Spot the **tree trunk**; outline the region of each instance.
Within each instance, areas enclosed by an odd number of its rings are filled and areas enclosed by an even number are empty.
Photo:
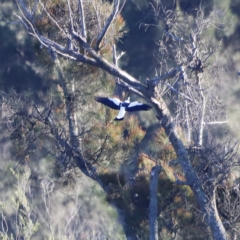
[[[151,171],[150,188],[150,194],[149,213],[149,222],[150,236],[150,240],[158,240],[158,230],[157,211],[158,213],[157,204],[157,200],[158,182],[158,177],[161,170],[161,166],[157,165],[158,166],[154,166]]]
[[[187,183],[191,188],[194,193],[195,197],[203,216],[206,223],[210,227],[213,239],[218,240],[227,240],[227,236],[221,220],[218,214],[217,208],[216,207],[215,198],[209,199],[203,189],[200,181],[190,161],[187,150],[185,147],[178,134],[170,113],[165,103],[161,98],[157,100],[153,98],[152,100],[155,105],[158,114],[158,118],[168,137],[177,155],[177,158],[185,175]]]

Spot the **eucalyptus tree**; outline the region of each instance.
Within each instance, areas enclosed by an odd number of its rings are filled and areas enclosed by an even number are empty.
[[[152,10],[148,15],[157,19],[162,36],[158,43],[159,51],[156,55],[156,63],[155,76],[144,81],[140,81],[119,67],[118,63],[123,53],[118,54],[116,50],[117,40],[125,33],[124,22],[120,14],[125,2],[114,0],[112,4],[99,0],[86,1],[80,0],[55,2],[15,0],[20,12],[15,15],[25,28],[27,32],[37,40],[42,48],[50,54],[56,65],[57,74],[65,101],[64,106],[64,118],[60,121],[53,109],[53,103],[43,109],[33,106],[30,112],[18,112],[18,117],[27,121],[30,127],[40,123],[44,125],[47,133],[54,138],[55,154],[59,159],[58,163],[62,168],[62,173],[70,168],[72,164],[76,164],[83,174],[97,182],[109,197],[114,191],[110,183],[112,175],[105,172],[99,171],[99,159],[104,158],[111,158],[115,150],[109,147],[108,136],[112,136],[111,141],[116,143],[115,147],[121,146],[123,151],[129,147],[120,137],[124,129],[118,126],[107,125],[104,131],[108,131],[109,135],[103,135],[100,126],[91,126],[96,132],[95,138],[91,138],[91,134],[84,126],[83,115],[78,115],[76,99],[77,94],[77,79],[74,83],[70,78],[67,85],[62,61],[65,59],[79,65],[83,69],[87,67],[92,69],[93,73],[85,78],[85,84],[91,84],[94,74],[105,73],[113,77],[115,93],[119,94],[119,88],[137,95],[153,106],[156,113],[156,117],[165,133],[174,151],[175,159],[168,159],[176,184],[189,186],[195,198],[202,220],[209,228],[213,239],[227,239],[227,232],[223,225],[217,206],[216,199],[217,186],[227,181],[231,170],[236,165],[234,146],[227,145],[218,147],[211,129],[220,124],[226,124],[227,120],[224,111],[224,102],[220,100],[219,92],[221,79],[220,68],[213,56],[218,51],[219,46],[214,47],[206,36],[206,32],[213,27],[222,16],[222,12],[214,11],[205,19],[203,10],[199,10],[195,18],[179,12],[165,9],[160,2],[152,5]],[[137,239],[136,232],[129,233],[124,222],[128,213],[119,207],[117,199],[111,198],[112,202],[117,208],[120,216],[123,220],[123,226],[127,237]],[[141,139],[143,135],[140,128],[136,128],[134,139]],[[159,165],[164,165],[163,161],[157,158],[152,161]],[[90,104],[83,104],[80,108],[89,107],[97,108]],[[134,126],[134,118],[129,125]],[[100,89],[105,80],[101,80]],[[106,94],[102,86],[101,93]],[[123,180],[117,179],[122,185]],[[108,115],[104,121],[109,121]],[[147,27],[157,27],[147,25],[143,23]],[[174,229],[169,226],[169,231]],[[66,121],[64,127],[62,121]]]

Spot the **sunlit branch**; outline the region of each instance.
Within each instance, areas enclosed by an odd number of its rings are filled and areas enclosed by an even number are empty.
[[[126,52],[122,52],[118,55],[117,56],[116,46],[114,43],[112,47],[113,57],[113,63],[118,69],[118,64],[119,60],[125,53]],[[121,99],[122,92],[122,88],[118,86],[121,86],[118,84],[117,83],[119,81],[119,77],[116,78],[116,86],[114,91],[114,95],[119,96]]]
[[[87,31],[85,21],[85,17],[84,10],[82,2],[82,0],[78,0],[78,4],[80,20],[80,33],[84,40],[86,41],[87,37]]]
[[[76,32],[74,30],[74,26],[73,21],[72,12],[69,0],[65,0],[67,1],[68,8],[69,16],[71,27],[72,32]]]
[[[28,11],[26,7],[22,1],[23,0],[16,0],[17,2],[17,4],[21,13],[23,17],[23,18],[16,14],[14,15],[16,16],[20,19],[21,23],[22,21],[24,25],[25,26],[29,33],[30,34],[32,34],[34,36],[41,42],[41,40],[40,40],[37,32],[34,25],[33,25],[32,21],[32,17]],[[47,47],[48,46],[43,43],[45,47]],[[25,19],[26,22],[24,22]],[[23,19],[24,17],[24,20]]]
[[[95,47],[96,52],[97,50],[98,52],[100,48],[99,47],[102,40],[106,34],[111,24],[119,12],[120,0],[114,0],[114,8],[111,14],[107,20],[105,25],[99,35],[98,35]]]
[[[186,117],[187,131],[187,140],[189,144],[191,141],[191,132],[192,128],[190,124],[189,114],[188,103],[189,102],[185,101],[185,109]]]
[[[122,51],[118,56],[116,50],[116,45],[114,44],[112,48],[113,54],[113,63],[117,68],[118,66],[118,62],[120,59],[120,58],[126,53]]]
[[[227,119],[226,121],[220,121],[208,122],[204,122],[205,125],[213,125],[224,124],[228,123]]]
[[[163,168],[159,165],[157,165],[153,167],[151,171],[150,185],[149,208],[149,221],[150,225],[149,229],[150,233],[149,232],[150,238],[150,240],[158,240],[158,220],[157,222],[158,214],[158,183],[159,175],[162,169]]]
[[[17,4],[19,8],[22,12],[22,13],[27,19],[32,20],[32,15],[31,14],[27,9],[27,8],[22,0],[16,0]]]
[[[202,146],[203,140],[203,132],[205,124],[204,123],[204,119],[206,112],[206,98],[203,92],[204,91],[200,91],[200,95],[202,100],[202,105],[201,114],[199,127],[198,140],[198,145],[201,146]],[[200,88],[202,88],[201,84],[201,80],[200,78],[199,83]]]
[[[190,63],[194,57],[195,57],[197,52],[196,41],[196,36],[192,34],[190,34],[190,38],[191,42],[190,40],[191,46],[191,55],[192,55],[190,59],[189,60]]]

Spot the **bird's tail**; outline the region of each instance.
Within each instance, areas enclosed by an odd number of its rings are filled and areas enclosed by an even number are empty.
[[[125,117],[121,118],[117,118],[117,117],[113,120],[116,121],[122,121],[124,118]]]

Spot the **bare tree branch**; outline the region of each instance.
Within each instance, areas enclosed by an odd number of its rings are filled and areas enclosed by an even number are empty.
[[[111,24],[116,17],[119,13],[120,0],[113,0],[114,2],[114,8],[105,25],[99,34],[97,38],[96,44],[95,47],[95,51],[98,52],[100,48],[100,44],[102,41],[102,40],[106,34]]]
[[[81,35],[86,42],[87,36],[87,31],[86,27],[85,18],[84,10],[82,1],[84,0],[78,0],[78,4],[80,20],[80,31]]]
[[[204,124],[209,125],[213,125],[224,124],[228,123],[227,119],[226,121],[220,121],[208,122],[204,122]]]
[[[16,0],[21,13],[18,17],[25,26],[30,35],[36,37],[38,41],[50,51],[64,57],[102,69],[117,78],[116,84],[138,95],[153,104],[157,113],[157,117],[167,136],[174,150],[186,180],[181,182],[176,176],[176,183],[190,185],[206,223],[210,226],[213,239],[227,240],[226,232],[220,219],[216,204],[215,194],[216,184],[224,180],[234,165],[233,162],[228,161],[233,155],[216,151],[213,147],[209,150],[204,145],[204,135],[205,125],[224,124],[228,121],[214,121],[223,117],[222,104],[215,96],[212,85],[208,83],[209,78],[213,81],[210,74],[211,70],[207,70],[209,58],[214,52],[201,38],[202,31],[211,25],[211,18],[204,18],[203,10],[199,11],[196,19],[190,20],[183,15],[179,16],[174,12],[163,9],[162,4],[153,8],[154,14],[164,25],[165,33],[159,44],[159,61],[160,69],[164,69],[165,74],[160,70],[156,72],[157,77],[150,79],[145,85],[118,67],[118,61],[122,54],[117,57],[116,47],[112,45],[113,63],[104,58],[100,50],[104,38],[120,11],[120,0],[114,0],[113,10],[101,30],[101,17],[96,8],[96,27],[94,33],[98,34],[95,46],[91,47],[95,40],[95,36],[88,41],[87,36],[91,34],[86,27],[87,21],[83,1],[78,0],[78,14],[80,19],[79,28],[74,19],[74,11],[69,0],[67,0],[68,10],[68,18],[70,25],[68,31],[63,27],[47,13],[48,17],[59,30],[63,33],[64,41],[44,36],[44,33],[39,33],[34,23],[32,15],[22,0]],[[64,153],[69,152],[81,171],[87,176],[97,181],[107,193],[107,185],[101,182],[98,173],[91,163],[86,160],[74,140],[79,136],[74,129],[74,112],[70,102],[66,102],[69,137],[64,129],[60,129],[61,124],[50,114],[50,110],[46,111],[37,110],[34,120],[39,120],[46,125],[58,143],[58,150]],[[183,137],[179,136],[178,129],[179,125],[184,131],[187,127],[187,138],[189,146],[185,142]],[[65,98],[71,95],[63,82],[62,86]],[[166,91],[163,96],[160,91],[161,83],[172,91]],[[168,106],[168,102],[175,104],[177,111],[173,112]],[[199,145],[199,148],[190,151],[193,139],[193,145]],[[100,148],[95,154],[102,153]],[[167,42],[170,37],[171,43]],[[195,159],[200,160],[196,163]]]
[[[158,204],[157,197],[158,183],[159,175],[161,171],[161,166],[157,165],[153,167],[151,171],[150,188],[150,195],[149,212],[149,216],[150,234],[150,240],[158,240],[158,224],[157,217],[158,209],[157,202]]]

